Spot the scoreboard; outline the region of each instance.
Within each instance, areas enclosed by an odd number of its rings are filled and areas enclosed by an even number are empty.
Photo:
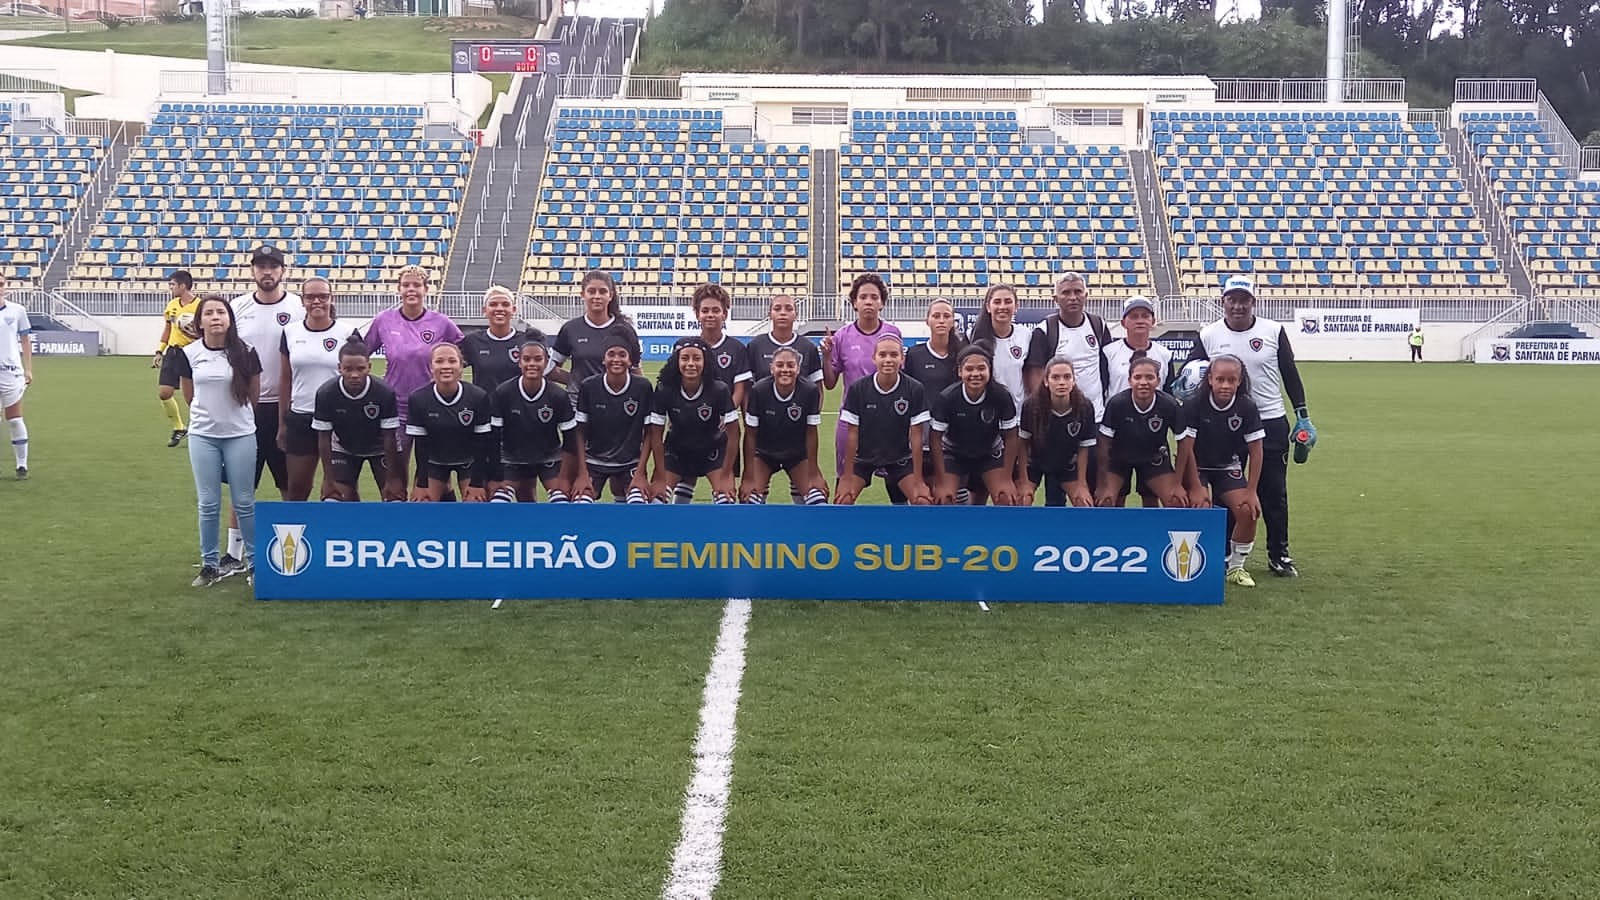
[[[516,40],[453,40],[452,45],[452,73],[559,73],[562,69],[564,52],[560,41]]]

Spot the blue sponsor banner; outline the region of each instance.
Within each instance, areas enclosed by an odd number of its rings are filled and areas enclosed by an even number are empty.
[[[899,507],[669,506],[425,503],[276,503],[257,504],[256,596],[267,599],[703,598],[742,596],[760,598],[1219,604],[1224,600],[1224,510]]]
[[[33,354],[41,356],[98,356],[100,351],[99,332],[89,331],[35,330],[29,334]]]

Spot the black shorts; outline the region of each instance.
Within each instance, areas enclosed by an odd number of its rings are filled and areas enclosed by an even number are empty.
[[[1141,487],[1147,484],[1149,480],[1175,472],[1170,452],[1167,448],[1163,448],[1150,459],[1138,462],[1115,460],[1111,462],[1111,471],[1123,478],[1124,497],[1135,475],[1138,479]]]
[[[947,474],[953,474],[960,477],[981,476],[986,472],[1002,468],[1003,464],[1003,457],[996,457],[992,453],[974,457],[958,456],[946,450],[943,454],[944,469]]]
[[[256,440],[257,452],[255,472],[255,480],[258,488],[263,470],[270,470],[275,485],[281,493],[287,487],[285,453],[278,447],[277,438],[279,427],[279,402],[257,402],[254,408],[256,423]]]
[[[1200,482],[1211,490],[1214,498],[1219,498],[1228,491],[1243,490],[1248,490],[1248,481],[1242,468],[1230,468],[1226,469],[1199,469],[1198,474]]]
[[[1059,485],[1078,480],[1080,476],[1076,467],[1059,472],[1045,472],[1029,464],[1027,471],[1028,481],[1035,484],[1044,484],[1053,483]]]
[[[684,451],[670,447],[665,448],[663,463],[665,470],[678,476],[681,481],[690,481],[709,474],[721,468],[725,460],[726,444],[720,441],[707,451]]]
[[[597,493],[601,486],[612,479],[621,478],[632,479],[638,467],[638,462],[619,465],[585,462],[590,480],[595,484]]]
[[[374,482],[381,489],[390,477],[386,457],[382,455],[371,457],[359,457],[335,451],[331,456],[328,475],[336,482],[343,485],[354,487],[358,485],[361,472],[364,466],[370,468]]]
[[[184,352],[182,348],[170,346],[163,353],[158,376],[158,385],[175,389],[180,387],[180,375],[178,371],[176,361]]]
[[[784,472],[793,476],[795,469],[803,465],[808,460],[804,456],[796,458],[779,457],[757,450],[756,455],[771,473]]]
[[[295,413],[291,410],[286,416],[284,425],[287,448],[286,454],[296,456],[318,456],[318,434],[312,427],[312,414]]]
[[[451,486],[451,475],[457,475],[461,481],[469,483],[472,481],[472,471],[475,463],[448,464],[429,462],[425,466],[427,476],[430,482],[435,480],[445,482],[447,488]]]
[[[869,486],[875,474],[880,471],[888,484],[896,486],[905,478],[913,474],[912,460],[908,458],[888,465],[876,465],[872,463],[857,461],[853,470],[854,474],[862,479]]]
[[[546,479],[554,478],[560,475],[563,461],[559,460],[549,462],[532,464],[510,462],[502,460],[500,464],[501,471],[500,476],[497,480],[515,482],[537,479],[542,483]]]

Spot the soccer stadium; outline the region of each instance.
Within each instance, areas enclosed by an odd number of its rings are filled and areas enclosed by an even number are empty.
[[[0,674],[0,897],[1599,897],[1599,580],[1591,563],[1600,425],[1579,403],[1600,387],[1600,106],[1600,12],[1583,6],[1557,24],[1504,5],[1290,5],[771,3],[463,3],[71,2],[0,9],[0,399],[17,465],[0,467]],[[556,456],[447,458],[450,436],[508,431],[514,381]],[[1068,398],[1089,429],[1063,476],[1041,461]],[[463,502],[343,503],[330,458],[370,464],[382,499]],[[604,409],[639,420],[627,466],[596,449]],[[1012,405],[959,420],[973,360]],[[1133,438],[1111,419],[1125,408],[1161,445],[1105,489]],[[336,392],[379,441],[363,459],[322,406]],[[949,387],[913,395],[897,373],[949,356]],[[1195,460],[1202,444],[1244,422],[1230,471]],[[254,530],[228,520],[253,464],[258,485]],[[995,439],[992,465],[957,440],[962,427]],[[919,463],[902,471],[872,422],[887,428]],[[798,457],[767,453],[787,414]],[[697,414],[718,445],[686,452]]]

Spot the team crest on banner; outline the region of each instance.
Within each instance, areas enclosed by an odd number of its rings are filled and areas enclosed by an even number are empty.
[[[311,545],[304,539],[305,524],[275,524],[273,526],[274,535],[268,547],[267,557],[272,570],[278,574],[287,577],[298,575],[308,567],[311,561]]]
[[[1509,344],[1493,344],[1491,351],[1491,358],[1496,361],[1508,361],[1511,357]]]
[[[637,400],[629,399],[624,401],[622,407],[625,414],[630,417],[635,416],[639,408]]]
[[[461,425],[468,426],[472,424],[474,417],[474,410],[470,409],[463,409],[458,414],[458,419]]]
[[[1264,347],[1264,341],[1260,338],[1252,338],[1249,342],[1250,350],[1258,352]]]
[[[1238,431],[1242,424],[1242,418],[1237,415],[1233,415],[1227,421],[1227,425],[1231,431]]]
[[[322,343],[324,350],[331,352],[339,345],[335,338],[330,337],[324,339]]]
[[[1160,416],[1153,416],[1148,421],[1148,425],[1152,433],[1161,431],[1164,423]]]
[[[1319,333],[1319,320],[1316,318],[1302,318],[1301,325],[1301,330],[1304,335],[1315,335]]]
[[[1198,578],[1205,568],[1206,556],[1200,541],[1201,532],[1192,531],[1169,531],[1169,543],[1162,556],[1162,567],[1169,577],[1178,582],[1188,582]]]
[[[901,397],[894,402],[893,407],[896,414],[905,415],[909,408],[909,404],[907,400]]]
[[[708,405],[704,405],[699,406],[696,411],[699,419],[705,422],[709,422],[712,416],[713,409]]]
[[[725,369],[729,368],[731,365],[731,354],[724,352],[718,355],[716,359],[720,368]]]
[[[436,334],[431,330],[423,330],[420,334],[421,340],[425,343],[432,343]]]
[[[551,407],[546,406],[539,409],[537,415],[538,420],[542,423],[546,423],[550,422],[553,416],[553,411]]]
[[[378,404],[374,403],[368,403],[362,407],[363,414],[370,420],[374,420],[378,419],[380,412],[380,408]]]
[[[790,404],[787,408],[787,415],[790,420],[796,422],[800,421],[802,413],[801,407],[797,404]]]

